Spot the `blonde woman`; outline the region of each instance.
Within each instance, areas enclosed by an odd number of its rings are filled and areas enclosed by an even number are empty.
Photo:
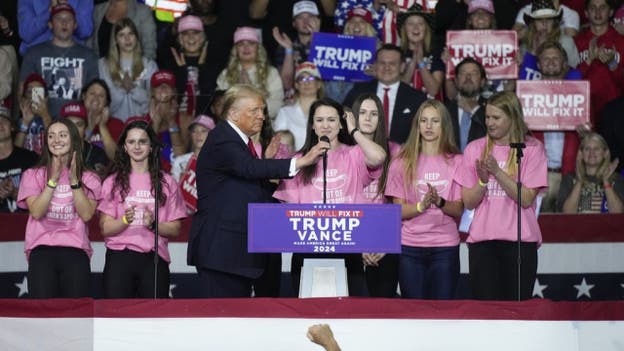
[[[159,69],[154,61],[143,56],[139,34],[135,25],[130,18],[124,18],[115,23],[113,27],[108,55],[99,60],[99,74],[106,83],[111,93],[110,114],[125,122],[130,116],[144,115],[148,112],[150,97],[150,77]]]
[[[624,198],[624,178],[616,172],[619,160],[610,161],[610,151],[604,138],[596,133],[591,133],[583,138],[577,154],[575,174],[568,174],[563,177],[559,193],[558,202],[559,210],[564,213],[620,213],[624,212],[623,202]]]
[[[456,182],[457,172],[462,163],[458,148],[455,144],[453,129],[450,114],[443,104],[436,100],[428,100],[420,106],[412,123],[410,135],[390,167],[385,193],[396,204],[400,204],[402,219],[401,241],[402,245],[399,263],[399,278],[402,297],[422,299],[450,299],[454,298],[459,274],[459,235],[455,219],[462,215],[461,186]]]
[[[283,86],[281,78],[277,69],[269,64],[266,51],[260,42],[260,37],[259,33],[255,28],[249,27],[239,27],[234,34],[234,45],[231,51],[230,58],[227,67],[219,75],[217,81],[217,88],[221,90],[226,90],[236,84],[250,84],[259,89],[265,94],[268,109],[268,113],[271,119],[275,119],[279,110],[283,104],[284,96]]]
[[[523,120],[522,107],[514,92],[501,92],[492,96],[486,106],[486,119],[487,135],[468,144],[464,152],[463,166],[457,181],[462,185],[462,198],[466,208],[475,210],[468,237],[470,282],[473,298],[487,300],[516,300],[518,284],[516,252],[517,248],[517,178],[519,173],[522,184],[521,193],[521,269],[520,278],[521,284],[520,299],[527,299],[531,297],[537,269],[537,249],[542,239],[535,211],[537,195],[548,186],[546,157],[543,145],[536,139],[527,135],[528,130]],[[527,146],[523,151],[524,156],[519,170],[516,149],[510,148],[510,143],[523,143]]]

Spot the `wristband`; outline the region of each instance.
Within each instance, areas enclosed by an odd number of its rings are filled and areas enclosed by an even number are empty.
[[[20,123],[19,130],[19,131],[23,133],[27,133],[29,128],[27,127],[29,126],[23,123]]]
[[[351,138],[354,139],[354,135],[358,130],[359,132],[359,127],[358,129],[357,127],[353,129],[350,133]]]
[[[70,188],[74,190],[82,188],[82,184],[81,181],[79,181],[75,184],[70,184]]]
[[[446,201],[443,197],[440,197],[440,201],[439,205],[437,204],[436,203],[436,207],[441,208],[445,207]]]
[[[57,182],[54,181],[50,179],[48,180],[46,185],[50,188],[55,189],[57,186]]]
[[[607,182],[608,183],[603,183],[603,188],[606,189],[610,189],[614,186],[612,184]]]
[[[294,50],[291,48],[286,48],[285,50],[285,54],[287,55],[289,54],[293,54]]]
[[[123,224],[128,225],[130,224],[125,215],[123,215],[121,219]]]
[[[416,205],[416,211],[420,214],[424,213],[423,212],[423,210],[422,206],[423,206],[421,202],[418,202]]]
[[[169,129],[169,133],[176,133],[180,132],[180,128],[178,127],[170,127]]]
[[[611,70],[613,70],[617,67],[617,63],[618,64],[616,59],[615,58],[608,64],[608,68]]]
[[[427,66],[427,62],[425,62],[424,60],[420,62],[417,65],[418,69],[421,69],[426,67]]]
[[[480,177],[478,181],[479,186],[484,187],[486,187],[488,183],[489,182],[485,182],[481,181]]]

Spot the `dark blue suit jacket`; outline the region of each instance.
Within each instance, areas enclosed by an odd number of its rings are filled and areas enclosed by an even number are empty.
[[[189,237],[187,256],[187,264],[199,267],[255,279],[263,273],[267,254],[249,254],[247,248],[247,204],[272,202],[272,188],[267,179],[286,178],[289,173],[290,159],[280,160],[254,159],[247,146],[228,122],[221,122],[210,133],[200,152],[196,166],[198,198],[198,211],[194,216]]]
[[[407,139],[411,130],[412,120],[421,104],[427,99],[425,94],[414,89],[405,83],[401,82],[397,91],[394,108],[392,114],[392,119],[389,134],[390,140],[400,144],[404,143]],[[373,80],[368,82],[356,83],[346,97],[343,103],[346,106],[351,107],[355,99],[362,93],[371,93],[376,94],[377,90],[378,80]]]

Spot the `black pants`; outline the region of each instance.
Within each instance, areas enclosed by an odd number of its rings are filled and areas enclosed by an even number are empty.
[[[126,249],[124,250],[115,250],[107,249],[103,276],[104,292],[104,298],[154,298],[154,269],[153,252],[146,253],[142,253]],[[159,256],[158,261],[157,293],[156,294],[158,298],[168,298],[170,279],[169,264]]]
[[[377,267],[369,266],[365,266],[365,275],[368,292],[371,297],[384,297],[389,298],[396,297],[397,288],[399,276],[399,254],[386,254],[378,263]]]
[[[294,292],[298,295],[300,286],[301,271],[303,264],[303,260],[306,258],[321,258],[344,259],[347,271],[347,277],[349,293],[350,296],[366,296],[367,294],[361,254],[323,254],[319,255],[313,254],[307,254],[295,253],[292,255],[291,266],[291,281]]]
[[[493,240],[469,244],[469,260],[470,282],[473,298],[481,300],[517,300],[518,281],[517,266],[517,242]],[[520,297],[523,300],[531,298],[535,280],[538,260],[536,243],[521,242],[521,263],[520,282],[521,286]]]
[[[87,297],[91,296],[90,266],[88,255],[81,249],[71,247],[51,246],[37,246],[31,251],[29,259],[28,276],[28,283],[29,297],[34,298],[72,298]]]

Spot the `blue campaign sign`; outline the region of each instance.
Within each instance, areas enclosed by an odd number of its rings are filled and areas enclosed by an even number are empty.
[[[248,252],[291,252],[314,253],[360,253],[364,252],[383,253],[400,253],[401,217],[401,205],[389,204],[249,204],[248,209]]]
[[[311,48],[308,60],[316,65],[320,72],[323,80],[331,80],[352,82],[367,81],[374,78],[364,73],[366,69],[373,61],[376,49],[376,38],[372,37],[351,36],[327,33],[315,32],[312,37]]]

